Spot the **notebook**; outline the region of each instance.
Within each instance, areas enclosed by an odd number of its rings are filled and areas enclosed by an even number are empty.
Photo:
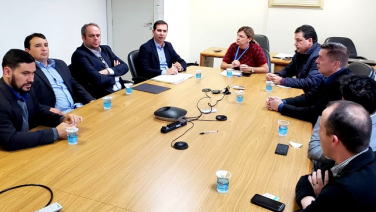
[[[160,86],[154,85],[146,83],[145,83],[134,87],[133,88],[133,89],[146,92],[156,94],[160,93],[169,89],[171,88]]]

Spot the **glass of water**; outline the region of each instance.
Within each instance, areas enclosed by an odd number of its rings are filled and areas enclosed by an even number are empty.
[[[76,145],[78,140],[78,138],[77,134],[78,128],[74,127],[71,127],[66,129],[68,142],[69,145]]]
[[[289,122],[284,120],[279,120],[278,123],[279,127],[278,128],[278,132],[280,136],[285,136],[287,135]]]
[[[271,92],[273,88],[274,83],[271,81],[266,81],[266,90],[267,92]]]
[[[103,96],[103,101],[104,109],[106,110],[111,109],[112,103],[112,97],[110,96],[105,96],[104,98]]]
[[[202,77],[202,71],[200,70],[196,70],[196,79],[199,79],[199,81]]]
[[[229,186],[229,178],[231,177],[231,173],[225,170],[219,170],[216,172],[217,180],[217,190],[219,193],[224,194],[228,192]]]
[[[244,94],[246,93],[242,90],[234,92],[236,93],[236,102],[240,104],[243,103],[244,99]]]
[[[226,68],[227,76],[228,77],[232,77],[233,75],[233,69],[229,68],[227,70]]]
[[[133,86],[132,88],[133,84],[131,83],[125,83],[124,85],[125,87],[126,95],[131,95],[133,90]]]

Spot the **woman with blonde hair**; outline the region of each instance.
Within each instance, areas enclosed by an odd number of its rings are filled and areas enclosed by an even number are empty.
[[[247,26],[243,26],[238,30],[237,34],[237,38],[236,42],[232,43],[228,49],[225,55],[221,64],[221,68],[224,69],[230,68],[237,69],[245,73],[268,73],[269,68],[267,62],[267,60],[263,51],[263,50],[254,39],[254,32],[252,28]]]

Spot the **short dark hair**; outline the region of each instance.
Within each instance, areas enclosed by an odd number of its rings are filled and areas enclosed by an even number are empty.
[[[339,61],[340,63],[341,68],[343,68],[347,67],[348,63],[349,53],[348,49],[342,44],[341,43],[329,42],[321,45],[320,44],[321,49],[323,49],[327,50],[327,55],[331,61]]]
[[[340,81],[341,86],[340,87],[342,93],[342,97],[346,100],[355,102],[363,106],[370,114],[374,114],[376,111],[376,81],[367,76],[357,75],[346,75],[341,78]]]
[[[34,33],[30,35],[25,38],[24,44],[24,48],[30,49],[30,42],[34,37],[38,37],[43,39],[47,39],[46,38],[43,34],[39,33]]]
[[[9,67],[10,69],[14,69],[20,66],[21,63],[27,63],[29,64],[34,62],[35,60],[30,54],[22,50],[18,49],[11,49],[4,55],[3,59],[2,64],[3,69],[5,67]]]
[[[354,154],[356,154],[364,150],[369,146],[370,138],[372,130],[372,123],[368,112],[359,104],[351,101],[343,100],[328,103],[328,107],[334,107],[333,111],[328,117],[325,124],[326,132],[327,135],[336,135],[348,151]]]
[[[86,37],[86,30],[88,26],[95,26],[99,28],[99,29],[101,28],[97,25],[99,24],[93,23],[87,23],[89,24],[85,24],[81,29],[81,35],[85,37]]]
[[[156,30],[157,25],[167,25],[167,29],[168,28],[168,24],[164,21],[163,20],[159,20],[155,22],[153,26],[153,30]]]
[[[315,43],[316,43],[318,39],[315,29],[313,27],[309,25],[303,25],[299,27],[295,30],[295,34],[296,33],[302,32],[303,37],[306,39],[312,38],[314,44]]]

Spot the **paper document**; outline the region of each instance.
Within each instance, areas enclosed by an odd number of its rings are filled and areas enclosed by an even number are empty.
[[[241,76],[242,74],[242,72],[238,70],[233,70],[232,73],[233,76]],[[220,75],[225,76],[227,76],[227,72],[225,69],[224,71],[220,73]]]
[[[151,79],[152,80],[162,82],[173,84],[177,84],[186,80],[189,78],[193,77],[193,75],[191,74],[181,73],[179,73],[175,75],[160,75]]]
[[[282,88],[292,88],[290,87],[289,87],[281,85],[275,85]]]
[[[291,54],[279,53],[276,55],[272,57],[275,58],[281,58],[279,59],[286,58],[291,58],[294,56]]]

